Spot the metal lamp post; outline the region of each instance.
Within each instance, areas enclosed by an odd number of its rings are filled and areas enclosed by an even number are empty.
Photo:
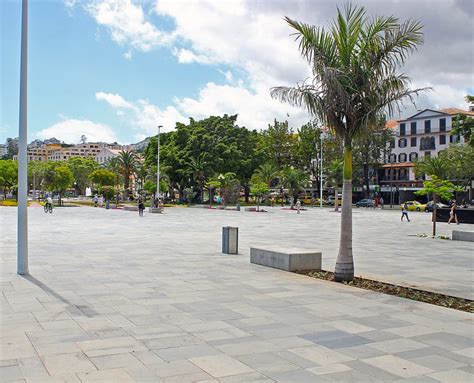
[[[321,130],[320,139],[320,209],[324,208],[323,207],[323,133]]]
[[[17,273],[21,275],[25,275],[29,274],[28,263],[28,231],[27,198],[28,189],[27,180],[27,86],[27,63],[28,59],[27,55],[28,37],[28,0],[22,0],[22,21],[21,44],[21,62],[20,85],[19,129],[18,156],[18,207],[17,238]]]
[[[162,128],[162,124],[158,126],[157,145],[157,197],[158,201],[157,206],[159,209],[160,205],[160,128]]]

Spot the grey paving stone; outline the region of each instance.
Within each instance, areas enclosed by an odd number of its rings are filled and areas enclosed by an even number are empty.
[[[430,375],[447,371],[460,379],[468,376],[473,360],[473,335],[472,314],[460,312],[249,264],[247,252],[231,258],[221,256],[219,232],[223,225],[239,226],[241,230],[241,252],[262,239],[264,245],[317,247],[323,249],[325,267],[333,269],[337,248],[337,216],[326,210],[311,209],[298,216],[276,208],[259,216],[243,213],[191,209],[169,209],[159,217],[148,215],[139,220],[136,214],[87,208],[56,209],[54,217],[45,218],[40,209],[30,208],[30,249],[35,249],[30,261],[31,280],[16,275],[15,209],[0,208],[5,224],[1,237],[2,263],[0,270],[0,333],[5,334],[0,351],[0,364],[22,381],[29,372],[28,383],[41,381],[41,361],[53,376],[50,381],[79,382],[78,374],[85,379],[132,379],[139,382],[184,382],[198,379],[215,383],[278,381],[277,374],[287,381],[368,381],[396,375],[398,380],[434,378]],[[469,250],[447,241],[434,241],[406,236],[429,225],[429,219],[423,215],[414,215],[414,225],[399,225],[398,212],[363,211],[354,212],[354,249],[356,272],[369,276],[373,272],[391,279],[461,294],[471,294],[472,260]],[[215,357],[217,355],[231,358],[250,370],[214,379],[188,359]],[[400,254],[400,237],[412,251]],[[318,235],[314,236],[314,227],[323,220],[327,225],[318,225]],[[388,235],[379,231],[380,224],[386,226]],[[219,368],[230,368],[233,364],[223,362]],[[445,380],[451,375],[441,374],[436,377]],[[44,236],[53,237],[54,241],[43,241]],[[449,370],[434,371],[441,366]],[[408,266],[400,269],[400,261]]]

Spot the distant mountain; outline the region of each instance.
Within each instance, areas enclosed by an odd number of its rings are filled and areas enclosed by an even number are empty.
[[[131,145],[135,150],[139,152],[143,152],[146,148],[149,143],[150,139],[150,137],[148,137],[143,140],[137,143]]]

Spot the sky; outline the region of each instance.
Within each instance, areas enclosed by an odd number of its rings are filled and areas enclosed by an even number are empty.
[[[270,97],[269,90],[272,86],[293,85],[311,76],[310,68],[300,55],[290,27],[282,20],[285,16],[314,25],[327,26],[336,15],[336,5],[345,3],[330,0],[76,0],[29,0],[28,141],[55,137],[68,143],[78,143],[83,133],[91,141],[133,143],[156,133],[157,124],[165,131],[173,130],[177,121],[187,123],[190,117],[200,119],[211,115],[238,114],[238,125],[257,130],[266,129],[273,120],[288,120],[295,129],[311,119],[306,110],[278,102]],[[467,108],[463,96],[474,93],[474,26],[474,0],[365,0],[352,2],[366,7],[368,15],[393,15],[404,21],[410,18],[419,20],[424,26],[425,43],[407,62],[402,70],[412,78],[412,88],[433,87],[432,91],[419,96],[415,105],[407,104],[401,115],[391,116],[396,119],[406,117],[420,109],[452,107]],[[0,4],[0,141],[18,136],[21,18],[21,0],[2,0]]]

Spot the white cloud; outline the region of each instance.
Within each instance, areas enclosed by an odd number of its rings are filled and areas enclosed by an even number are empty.
[[[97,100],[101,100],[105,101],[110,105],[115,108],[134,109],[135,107],[130,103],[123,99],[120,95],[116,94],[100,92],[97,92],[95,96]]]
[[[44,139],[55,137],[58,139],[67,143],[79,143],[81,135],[85,135],[90,142],[113,142],[118,140],[112,128],[104,124],[96,123],[88,120],[66,119],[68,120],[61,121],[47,128],[40,131],[36,134],[37,138]]]
[[[283,20],[284,16],[316,25],[326,25],[335,17],[336,7],[333,1],[318,1],[317,5],[311,0],[292,2],[277,0],[269,2],[249,0],[228,0],[224,1],[206,0],[157,0],[152,3],[136,2],[129,0],[91,0],[85,7],[96,21],[110,32],[112,39],[128,49],[126,56],[133,51],[148,51],[159,46],[167,46],[180,64],[198,63],[204,65],[222,65],[231,70],[223,72],[228,86],[209,83],[199,90],[197,98],[184,97],[174,100],[165,108],[133,104],[139,111],[146,110],[141,117],[135,111],[134,124],[137,130],[148,131],[156,119],[179,120],[185,116],[206,117],[212,114],[239,113],[239,124],[252,128],[262,129],[275,118],[284,119],[288,110],[295,125],[309,119],[304,109],[296,109],[269,99],[269,87],[280,85],[292,85],[311,76],[310,68],[300,56],[291,29]],[[469,88],[473,88],[472,65],[472,56],[461,52],[468,52],[473,38],[472,30],[465,27],[470,24],[472,16],[454,0],[440,1],[433,5],[433,0],[419,0],[420,6],[413,8],[408,0],[379,1],[375,0],[361,0],[357,3],[365,6],[369,15],[386,15],[393,14],[403,21],[411,18],[420,20],[425,26],[425,45],[408,61],[404,70],[414,79],[414,85],[433,86],[433,91],[418,98],[417,107],[432,107],[465,106],[463,99]],[[161,29],[159,21],[154,23],[150,15],[154,11],[159,19],[165,18],[174,22],[172,31]],[[408,104],[405,115],[414,109]],[[174,122],[166,122],[166,126],[174,126]],[[234,79],[237,72],[239,79]]]
[[[102,92],[96,92],[96,100],[107,102],[112,108],[116,109],[116,114],[121,118],[125,125],[129,126],[138,132],[135,135],[136,138],[141,137],[145,134],[150,135],[155,133],[158,125],[163,125],[163,131],[169,131],[174,129],[176,122],[187,122],[188,118],[182,115],[175,106],[169,106],[163,109],[150,103],[148,100],[140,99],[134,102],[127,101],[121,95]]]
[[[171,34],[164,33],[158,29],[149,21],[147,21],[141,5],[133,3],[131,0],[94,0],[86,3],[85,8],[98,24],[107,28],[111,36],[112,40],[122,45],[129,46],[136,50],[146,52],[160,45],[166,44],[173,38]]]

